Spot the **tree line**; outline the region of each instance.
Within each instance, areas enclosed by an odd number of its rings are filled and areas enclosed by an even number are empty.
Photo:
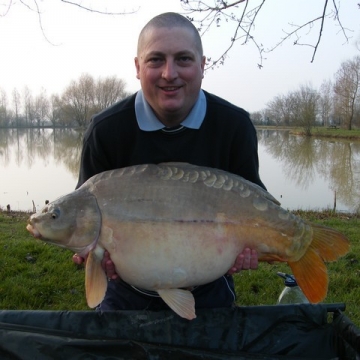
[[[352,59],[342,62],[334,76],[334,80],[324,80],[319,89],[314,89],[310,84],[300,85],[298,89],[287,94],[275,96],[266,106],[263,110],[255,112],[251,114],[252,119],[255,124],[283,126],[298,126],[302,127],[307,135],[311,135],[311,128],[316,125],[331,127],[339,127],[350,130],[356,127],[360,128],[360,56],[356,56]]]
[[[334,81],[325,79],[318,90],[308,84],[300,85],[298,89],[283,95],[277,95],[269,102],[263,110],[251,113],[251,117],[255,125],[298,126],[302,127],[309,136],[314,125],[328,126],[335,126],[350,130],[355,127],[360,127],[360,55],[352,59],[342,62],[334,77]],[[91,116],[129,95],[125,89],[126,85],[124,81],[113,76],[95,80],[90,74],[82,74],[78,80],[73,80],[61,95],[54,94],[47,98],[45,90],[34,97],[29,88],[25,87],[21,94],[17,89],[13,90],[11,96],[7,96],[6,92],[0,89],[0,127],[39,127],[48,126],[71,127],[85,127],[90,122]]]
[[[46,126],[63,127],[86,127],[90,120],[92,115],[99,112],[105,108],[126,97],[128,94],[125,89],[126,85],[124,80],[120,79],[115,76],[100,78],[96,80],[89,74],[82,74],[78,80],[72,80],[61,95],[55,94],[48,97],[45,90],[35,96],[27,86],[20,93],[15,87],[9,97],[5,91],[0,88],[0,127],[42,127]]]

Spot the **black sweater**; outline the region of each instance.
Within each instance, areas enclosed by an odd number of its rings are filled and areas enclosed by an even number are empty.
[[[247,112],[214,95],[205,92],[207,103],[206,115],[200,129],[192,129],[186,128],[172,133],[168,133],[161,130],[155,131],[142,131],[138,126],[135,113],[135,94],[119,102],[95,116],[89,126],[85,134],[82,153],[78,187],[92,176],[103,171],[134,165],[148,163],[175,162],[186,162],[202,166],[217,168],[237,174],[265,188],[260,179],[258,169],[257,137],[256,132]]]

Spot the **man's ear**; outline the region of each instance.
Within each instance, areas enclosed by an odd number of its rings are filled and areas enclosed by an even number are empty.
[[[136,78],[139,79],[140,79],[140,66],[138,57],[135,57],[134,59],[136,70]]]
[[[204,76],[204,70],[206,63],[206,58],[207,57],[203,56],[201,62],[202,76],[203,78]]]

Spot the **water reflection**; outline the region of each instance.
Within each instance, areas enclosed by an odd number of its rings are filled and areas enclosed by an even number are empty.
[[[263,146],[267,153],[282,163],[282,172],[287,180],[293,184],[299,189],[306,190],[315,182],[321,181],[324,186],[328,186],[336,197],[337,203],[342,203],[345,210],[356,211],[360,211],[360,141],[348,140],[333,140],[303,137],[290,135],[288,131],[280,131],[258,130],[259,146]]]
[[[259,145],[260,169],[262,179],[271,193],[280,200],[286,209],[313,209],[332,208],[334,204],[334,196],[336,192],[337,209],[347,211],[360,211],[360,141],[316,139],[290,135],[288,131],[258,130]],[[76,184],[82,143],[83,132],[70,129],[0,129],[0,207],[4,208],[10,203],[13,210],[32,210],[43,206],[45,200],[52,200],[73,190]]]
[[[78,172],[83,133],[72,129],[0,129],[0,167],[1,171],[0,180],[1,189],[0,198],[0,207],[4,208],[9,203],[14,210],[33,210],[34,206],[37,208],[42,207],[46,199],[52,200],[74,189]]]

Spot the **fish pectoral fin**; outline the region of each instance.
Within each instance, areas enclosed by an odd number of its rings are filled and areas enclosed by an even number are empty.
[[[165,289],[161,290],[156,290],[160,296],[169,307],[176,313],[180,316],[189,320],[196,318],[195,309],[195,300],[191,292],[187,290],[177,289]]]
[[[104,270],[101,265],[101,257],[95,253],[95,249],[89,252],[86,262],[85,271],[85,286],[87,303],[90,308],[93,308],[100,304],[100,302],[104,299],[107,288],[107,278]]]

